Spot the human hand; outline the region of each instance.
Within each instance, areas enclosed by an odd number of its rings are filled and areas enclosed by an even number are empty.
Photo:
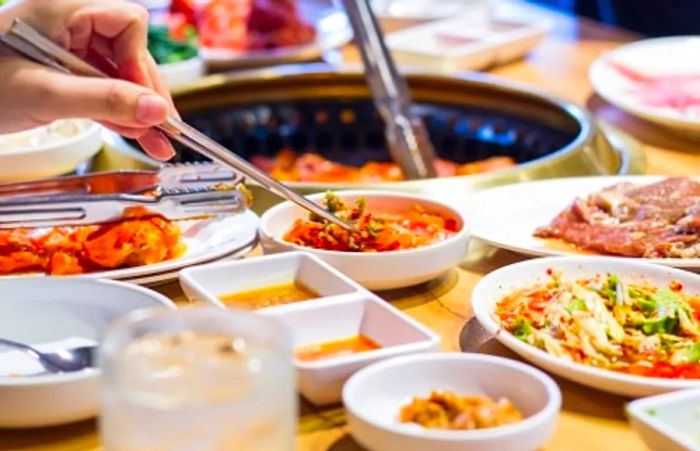
[[[147,50],[148,13],[141,7],[124,0],[20,0],[0,10],[0,30],[6,28],[14,17],[19,17],[74,53],[104,70],[112,72],[121,79],[103,79],[66,75],[26,60],[5,49],[0,50],[0,78],[3,82],[3,99],[0,111],[0,132],[10,132],[46,124],[60,118],[81,117],[90,118],[127,137],[137,139],[147,152],[155,158],[166,160],[174,155],[173,147],[163,134],[151,127],[164,121],[168,114],[175,112],[170,95],[159,75],[156,64]]]

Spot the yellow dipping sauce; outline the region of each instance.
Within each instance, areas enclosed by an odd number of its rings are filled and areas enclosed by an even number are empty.
[[[217,296],[225,305],[239,308],[250,309],[256,309],[308,300],[320,297],[318,293],[301,283],[295,282],[277,285],[273,285],[255,289],[231,293]]]

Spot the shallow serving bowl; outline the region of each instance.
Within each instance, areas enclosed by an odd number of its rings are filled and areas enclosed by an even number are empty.
[[[347,202],[352,202],[363,196],[367,198],[367,211],[375,213],[388,213],[408,210],[414,206],[419,205],[430,211],[456,220],[460,231],[444,241],[435,244],[413,249],[374,253],[359,253],[319,250],[295,245],[282,239],[297,218],[307,217],[306,211],[290,202],[281,203],[267,211],[261,218],[260,236],[264,252],[268,254],[297,250],[302,250],[320,258],[368,289],[379,290],[399,288],[414,285],[428,281],[442,274],[460,262],[467,252],[469,239],[468,222],[460,211],[441,202],[419,195],[386,191],[340,191],[335,194]],[[325,194],[317,194],[308,197],[319,203]]]
[[[84,120],[78,120],[83,129],[73,136],[59,139],[34,146],[30,145],[21,148],[3,149],[0,144],[0,182],[16,182],[62,175],[73,171],[86,161],[95,155],[102,147],[102,125]],[[20,133],[25,134],[40,133],[39,129],[25,131]]]
[[[107,327],[117,318],[133,310],[160,306],[174,308],[174,304],[163,296],[150,290],[126,283],[86,278],[45,278],[40,281],[31,278],[0,281],[0,335],[5,338],[29,344],[43,346],[45,351],[58,348],[57,342],[72,342],[79,346],[99,343]],[[85,419],[95,416],[98,410],[97,378],[99,373],[95,368],[72,373],[29,375],[33,372],[23,372],[21,377],[16,372],[17,352],[1,349],[0,358],[0,427],[35,427],[61,424]],[[8,362],[11,354],[14,360]]]
[[[241,260],[221,262],[187,268],[180,272],[180,284],[187,297],[193,302],[205,302],[221,307],[226,305],[219,299],[222,295],[296,282],[302,284],[317,293],[321,299],[356,293],[363,289],[359,285],[315,256],[305,252],[291,252]],[[274,309],[278,306],[265,307]]]
[[[659,451],[700,451],[700,389],[695,389],[660,395],[634,401],[628,405],[626,411],[632,426],[652,450]]]
[[[360,335],[370,338],[382,347],[377,349],[359,353],[339,356],[313,361],[295,361],[300,393],[314,404],[325,404],[339,402],[343,385],[354,372],[370,364],[393,357],[404,355],[438,350],[440,340],[437,335],[402,312],[369,292],[363,291],[358,293],[322,301],[311,301],[287,305],[265,310],[264,314],[276,317],[291,329],[295,347],[323,343]]]
[[[496,304],[505,296],[515,290],[548,279],[547,273],[549,269],[562,271],[564,279],[574,279],[592,277],[597,274],[614,273],[624,281],[645,281],[655,285],[666,286],[674,280],[679,281],[688,293],[700,294],[700,275],[676,269],[618,258],[586,257],[550,257],[535,259],[509,265],[488,274],[477,284],[472,293],[472,308],[477,319],[486,330],[495,336],[497,340],[524,358],[539,366],[560,376],[594,388],[625,396],[638,397],[687,388],[700,387],[700,380],[684,379],[668,379],[630,375],[563,360],[519,340],[510,333],[502,328],[495,313]]]
[[[556,384],[549,376],[530,366],[505,358],[476,354],[424,354],[393,359],[370,366],[358,372],[348,381],[343,390],[343,399],[348,415],[348,423],[353,437],[363,446],[374,451],[464,451],[491,451],[495,450],[532,451],[544,444],[554,431],[557,416],[561,403],[561,394]],[[509,425],[487,429],[466,431],[430,430],[417,425],[400,423],[398,417],[401,407],[417,396],[429,396],[432,390],[449,390],[461,395],[484,395],[497,399],[505,396],[525,415],[523,421]]]

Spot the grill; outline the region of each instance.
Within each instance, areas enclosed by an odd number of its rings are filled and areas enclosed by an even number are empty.
[[[459,163],[464,163],[500,155],[513,157],[519,164],[513,169],[495,173],[422,180],[377,183],[369,186],[418,192],[448,189],[454,196],[462,196],[482,187],[552,177],[625,173],[629,169],[628,152],[619,146],[614,147],[585,111],[576,106],[488,76],[451,77],[416,73],[407,75],[415,110],[425,123],[439,157]],[[247,159],[255,155],[271,156],[286,146],[300,152],[314,151],[331,160],[352,165],[361,165],[368,161],[389,161],[389,156],[384,141],[382,121],[374,107],[362,72],[332,70],[322,64],[279,67],[260,71],[211,76],[176,93],[175,101],[185,120]],[[354,187],[352,183],[289,183],[302,193]],[[257,191],[258,207],[265,208],[278,200],[268,193]],[[182,148],[179,159],[184,162],[197,161],[200,156]]]

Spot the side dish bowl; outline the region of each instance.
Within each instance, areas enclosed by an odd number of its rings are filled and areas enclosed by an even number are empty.
[[[268,254],[290,251],[304,251],[318,257],[367,288],[374,290],[392,289],[410,286],[428,281],[444,273],[461,261],[467,253],[469,237],[468,222],[463,213],[445,203],[422,196],[412,194],[384,191],[369,191],[351,190],[334,193],[342,200],[351,203],[362,197],[366,197],[368,213],[397,213],[418,206],[456,222],[458,231],[453,235],[439,242],[418,248],[383,252],[348,252],[321,250],[297,245],[284,240],[284,236],[296,219],[308,217],[306,211],[290,202],[284,202],[268,210],[261,218],[260,237],[263,251]],[[320,203],[324,197],[323,193],[309,196],[309,199]]]
[[[116,318],[138,309],[160,307],[174,308],[174,304],[167,298],[153,291],[126,283],[88,278],[47,278],[38,281],[32,278],[17,279],[0,281],[0,291],[3,297],[0,307],[0,329],[3,337],[49,350],[98,344],[107,328]],[[71,373],[49,374],[23,370],[31,361],[11,350],[2,348],[0,354],[0,427],[39,427],[66,423],[94,417],[98,410],[98,369],[88,369]]]
[[[617,258],[571,257],[551,257],[531,260],[509,265],[488,274],[477,284],[472,293],[471,301],[474,314],[483,327],[499,341],[525,359],[557,375],[594,388],[630,397],[639,397],[687,388],[700,387],[700,379],[670,379],[633,375],[600,368],[559,358],[522,341],[503,328],[495,312],[497,304],[506,296],[514,291],[544,281],[552,271],[561,271],[564,279],[576,279],[593,277],[599,274],[616,274],[623,282],[638,281],[665,287],[677,280],[688,293],[700,294],[700,276],[681,270]]]
[[[370,366],[358,372],[348,381],[343,390],[343,401],[347,410],[349,427],[354,438],[366,448],[376,451],[459,451],[463,450],[478,451],[504,450],[515,451],[532,451],[545,443],[554,431],[557,415],[561,405],[561,393],[555,382],[543,372],[519,362],[499,357],[477,354],[425,354],[397,358]],[[477,395],[508,399],[523,413],[524,419],[514,424],[479,430],[448,430],[426,429],[414,424],[399,423],[398,417],[400,409],[414,397],[429,395],[432,390],[448,390],[464,396]]]
[[[634,401],[627,406],[626,412],[632,426],[641,437],[650,449],[657,450],[671,451],[700,450],[700,389],[686,390],[668,394],[659,395]]]
[[[0,138],[0,182],[12,182],[51,177],[70,173],[96,154],[102,147],[102,126],[96,123],[84,120],[69,120],[80,126],[80,130],[71,136],[59,137],[35,144],[30,144],[47,133],[51,126],[47,126],[25,131],[11,135],[4,135],[5,141],[16,140],[26,140],[30,142],[25,146],[17,146],[4,149]]]
[[[364,352],[336,355],[309,361],[294,358],[300,393],[312,403],[319,405],[340,402],[343,385],[353,373],[366,366],[379,361],[403,355],[437,351],[440,343],[439,336],[404,313],[370,293],[360,293],[329,299],[288,305],[266,310],[264,314],[278,318],[291,329],[295,348],[318,344],[356,336],[364,336],[378,344],[379,348]]]

